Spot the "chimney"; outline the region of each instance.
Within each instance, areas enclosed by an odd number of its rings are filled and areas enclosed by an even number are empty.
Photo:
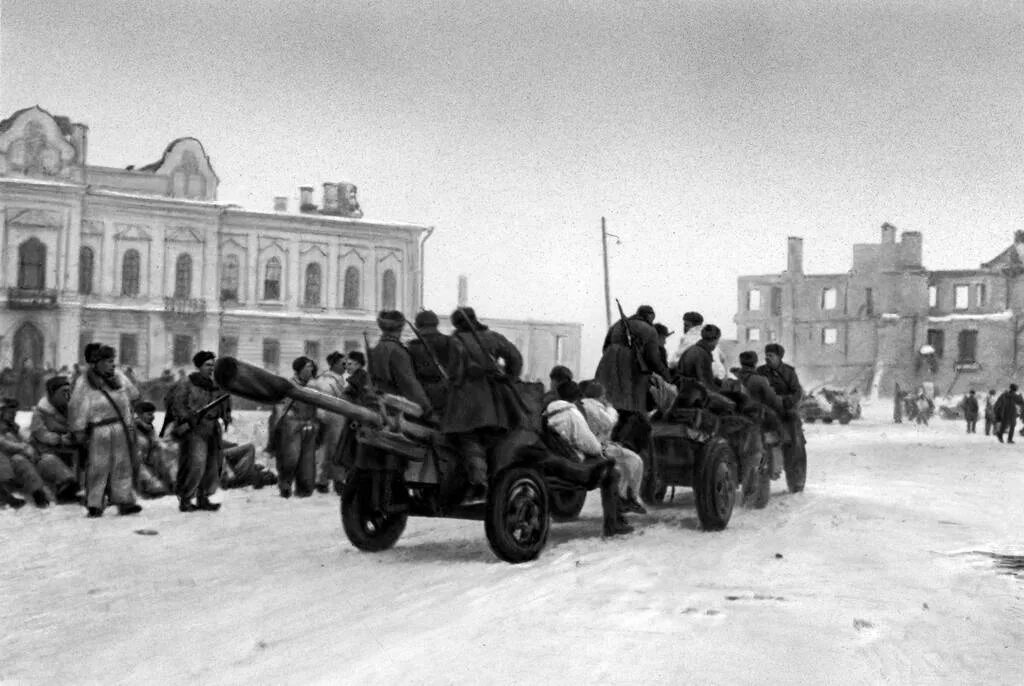
[[[338,215],[340,213],[339,196],[339,183],[324,182],[323,185],[323,205],[321,211],[322,214]]]
[[[922,263],[922,245],[923,241],[921,233],[916,231],[910,232],[903,232],[901,237],[900,248],[899,252],[901,265],[907,267],[920,267]]]
[[[458,280],[458,292],[457,301],[459,307],[465,307],[468,303],[468,277],[465,275],[459,275]]]
[[[317,208],[313,201],[313,187],[309,186],[302,186],[299,188],[300,194],[300,212],[304,213],[315,212]]]
[[[896,236],[896,227],[887,222],[882,224],[881,243],[884,244],[894,244]]]
[[[288,198],[285,196],[274,196],[274,211],[280,213],[284,213],[288,211]]]
[[[84,166],[86,163],[88,126],[81,123],[71,123],[71,143],[76,152],[76,162]]]
[[[803,238],[791,236],[788,238],[787,271],[791,274],[803,274]]]

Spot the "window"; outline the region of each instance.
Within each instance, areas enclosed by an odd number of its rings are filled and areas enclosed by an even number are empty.
[[[760,328],[747,328],[746,332],[747,334],[747,342],[757,342],[761,340],[761,333]]]
[[[320,359],[321,346],[319,341],[311,340],[306,340],[304,343],[304,355],[316,362]]]
[[[129,334],[121,333],[120,338],[118,352],[118,357],[120,364],[130,366],[136,366],[139,364],[138,351],[138,334]]]
[[[938,305],[938,301],[937,286],[929,286],[928,291],[928,304],[930,308],[936,308]]]
[[[782,314],[782,287],[772,287],[771,292],[771,314],[774,316],[778,316]]]
[[[177,334],[173,336],[172,345],[172,356],[173,364],[177,366],[190,365],[194,354],[193,347],[193,336]]]
[[[822,331],[822,343],[825,345],[835,345],[837,341],[837,329],[833,328],[823,328]]]
[[[34,290],[41,290],[45,288],[45,277],[46,247],[39,239],[32,237],[20,244],[18,251],[18,288]]]
[[[239,259],[237,255],[230,254],[225,257],[222,267],[221,282],[221,300],[238,302],[238,295],[240,279],[239,272]]]
[[[346,270],[344,275],[343,294],[343,309],[355,309],[359,308],[360,302],[360,273],[358,268],[354,266],[349,266]]]
[[[563,335],[556,335],[554,338],[554,358],[555,364],[562,364],[565,358],[565,346],[567,337]]]
[[[969,286],[965,285],[956,285],[954,291],[954,309],[959,310],[966,310],[969,306]]]
[[[281,296],[281,262],[276,256],[266,262],[263,295],[264,300],[280,300]]]
[[[935,356],[939,358],[943,357],[944,351],[944,330],[929,329],[927,332],[927,344],[935,350]]]
[[[761,309],[761,293],[759,289],[753,289],[748,291],[747,298],[747,307],[748,311],[757,311]]]
[[[121,294],[125,296],[137,296],[139,292],[140,268],[140,257],[137,250],[131,249],[125,252],[123,257],[121,274],[122,280]]]
[[[265,338],[263,341],[263,351],[262,356],[264,368],[276,370],[279,364],[280,352],[280,345],[278,339]]]
[[[176,259],[174,297],[186,299],[191,297],[192,285],[192,259],[189,254],[183,253]]]
[[[304,306],[319,306],[321,301],[321,268],[319,264],[315,263],[311,263],[306,266],[305,275]]]
[[[822,290],[821,303],[821,309],[826,310],[832,310],[836,308],[837,298],[837,292],[835,288],[829,287]]]
[[[865,314],[868,316],[872,316],[874,313],[873,292],[873,288],[865,288]]]
[[[360,350],[361,344],[357,339],[346,339],[343,344],[344,352],[348,353],[349,352]]]
[[[237,357],[238,353],[238,336],[221,336],[218,353],[218,357]]]
[[[987,291],[986,284],[976,284],[976,305],[979,307],[985,307],[987,304]]]
[[[93,290],[94,252],[90,247],[83,246],[80,250],[79,267],[79,293],[86,295],[91,294]]]
[[[977,362],[976,357],[978,330],[961,330],[958,335],[958,353],[957,364],[973,364]]]
[[[396,309],[396,302],[397,280],[394,270],[389,269],[384,272],[382,280],[382,310],[392,310]]]

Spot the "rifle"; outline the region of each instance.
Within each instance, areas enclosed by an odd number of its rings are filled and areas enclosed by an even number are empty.
[[[373,380],[373,375],[371,365],[371,351],[369,341],[368,333],[365,329],[362,334],[366,351],[366,360],[367,384],[372,396],[378,396],[376,386]]]
[[[627,346],[632,351],[640,370],[642,374],[651,373],[641,351],[638,346],[638,342],[635,338],[632,332],[629,324],[629,320],[626,316],[620,302],[616,297],[616,302],[620,315],[620,320],[623,325]]]
[[[457,306],[457,311],[460,312],[467,323],[471,334],[483,354],[491,364],[492,369],[490,370],[498,380],[503,381],[511,391],[515,400],[521,411],[528,415],[530,414],[530,410],[520,394],[518,389],[507,375],[501,371],[494,356],[490,352],[484,345],[476,329],[473,321],[461,306]]]
[[[226,393],[194,411],[185,419],[177,423],[171,432],[171,436],[175,438],[181,438],[192,426],[203,418],[208,412],[230,399],[230,394]]]
[[[415,336],[424,347],[431,361],[441,375],[445,382],[450,381],[447,373],[437,358],[433,350],[424,339],[419,331],[412,322],[406,320],[406,322]]]

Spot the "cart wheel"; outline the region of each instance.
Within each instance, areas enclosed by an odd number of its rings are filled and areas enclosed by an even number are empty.
[[[698,517],[703,528],[708,531],[718,531],[725,528],[730,520],[736,497],[736,484],[733,478],[733,465],[735,461],[731,449],[726,441],[720,438],[716,438],[706,445],[697,471],[694,486]]]
[[[397,512],[386,512],[372,507],[372,498],[373,479],[372,474],[362,469],[349,473],[341,500],[341,517],[343,528],[350,542],[361,551],[378,552],[392,548],[402,534],[407,523],[408,509]],[[395,473],[392,477],[392,493],[401,493],[405,491],[404,479]]]
[[[485,529],[488,541],[495,554],[505,562],[520,563],[535,559],[546,544],[550,527],[549,495],[547,485],[540,471],[532,467],[522,466],[513,466],[502,471],[493,479],[486,506]]]

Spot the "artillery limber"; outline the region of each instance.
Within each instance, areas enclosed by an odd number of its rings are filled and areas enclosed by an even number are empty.
[[[467,504],[465,499],[470,490],[458,451],[430,422],[424,421],[418,406],[398,396],[382,395],[374,407],[363,406],[310,389],[231,357],[219,358],[215,372],[216,381],[228,392],[260,403],[277,403],[290,398],[348,418],[360,449],[347,474],[341,498],[341,518],[344,531],[352,544],[361,550],[377,552],[391,548],[402,535],[409,516],[483,519],[489,545],[499,558],[514,563],[535,559],[547,543],[552,514],[566,516],[578,515],[587,491],[596,488],[611,463],[579,464],[558,454],[558,446],[546,440],[539,426],[539,411],[502,438],[488,454],[489,487],[486,502]],[[529,400],[532,393],[522,393]]]

